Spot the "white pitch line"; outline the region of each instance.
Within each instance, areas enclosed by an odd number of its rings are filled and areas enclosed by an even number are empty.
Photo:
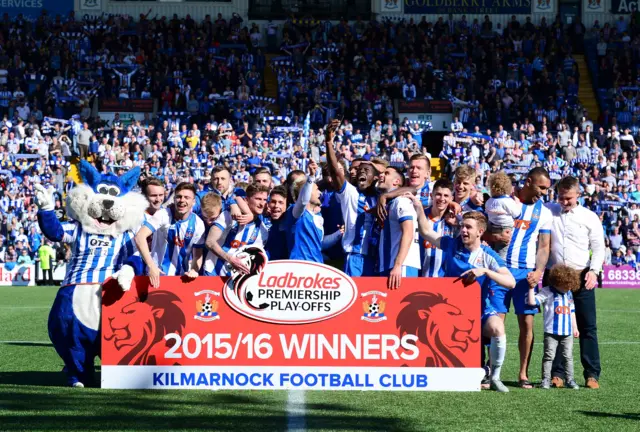
[[[287,414],[287,431],[292,432],[303,432],[306,430],[305,411],[305,394],[304,390],[288,390],[286,410]]]

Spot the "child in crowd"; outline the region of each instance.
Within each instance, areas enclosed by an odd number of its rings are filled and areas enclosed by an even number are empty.
[[[516,219],[520,218],[522,210],[522,204],[512,198],[513,188],[511,180],[507,174],[501,171],[489,176],[488,185],[491,197],[486,204],[485,210],[487,214],[489,222],[489,229],[491,234],[500,234],[512,230]],[[493,249],[504,259],[506,256],[509,244],[506,242],[498,241],[493,244]]]
[[[574,304],[572,292],[578,291],[581,286],[581,272],[564,265],[556,264],[550,270],[548,280],[549,286],[543,287],[537,295],[534,291],[534,287],[529,289],[528,298],[528,305],[543,306],[544,330],[544,350],[542,366],[542,377],[541,388],[549,390],[551,383],[551,368],[559,346],[560,347],[566,375],[567,388],[580,389],[574,379],[573,354],[574,339],[579,337],[576,321]]]

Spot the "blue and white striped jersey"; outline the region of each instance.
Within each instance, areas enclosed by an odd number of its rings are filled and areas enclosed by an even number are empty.
[[[432,203],[432,198],[433,186],[435,182],[431,182],[427,180],[421,188],[417,190],[417,194],[421,201],[424,208],[430,207]]]
[[[125,260],[135,252],[134,234],[128,231],[116,237],[108,235],[92,234],[86,233],[79,222],[73,221],[61,223],[64,233],[62,242],[70,244],[72,248],[72,258],[67,268],[67,273],[61,286],[76,284],[97,284],[103,282],[122,266]]]
[[[444,272],[442,266],[444,258],[444,254],[442,250],[431,244],[426,239],[421,239],[420,247],[422,268],[421,276],[428,277],[444,277]],[[446,236],[455,237],[455,229],[444,221],[444,219],[435,220],[431,219],[434,231],[441,236]],[[430,207],[424,210],[425,215],[426,215],[428,219],[431,209]]]
[[[157,264],[164,274],[168,276],[181,276],[189,270],[189,265],[193,248],[203,248],[205,240],[204,236],[205,228],[204,223],[196,214],[192,213],[185,220],[175,220],[172,209],[170,208],[164,208],[159,210],[154,217],[145,220],[144,225],[152,231],[159,238],[153,240],[153,245],[157,241],[158,246],[157,255],[159,260]],[[165,245],[163,249],[161,245]]]
[[[514,227],[510,244],[507,250],[506,263],[509,268],[528,269],[534,269],[536,260],[537,246],[539,234],[550,234],[553,218],[551,211],[545,207],[543,202],[540,200],[533,204],[522,204],[522,212],[519,218],[514,221]]]
[[[417,223],[417,216],[415,210],[411,201],[404,197],[399,197],[392,200],[388,207],[388,216],[385,221],[379,244],[379,263],[378,268],[380,273],[393,268],[401,244],[402,232],[401,224],[406,221],[412,221],[413,227],[413,241],[406,257],[402,265],[418,269],[421,269],[420,256],[420,248],[418,240]]]
[[[571,315],[575,310],[573,296],[571,290],[564,294],[562,294],[552,287],[542,287],[539,293],[535,295],[536,304],[543,307],[544,327],[544,332],[560,336],[569,336],[573,334]]]
[[[377,207],[377,197],[373,196],[368,196],[359,192],[355,186],[345,181],[343,187],[336,195],[338,201],[340,205],[345,225],[345,231],[342,240],[342,244],[343,248],[346,253],[355,253],[365,255],[369,255],[369,246],[372,227],[375,222],[375,215],[369,212]]]
[[[267,243],[271,224],[269,220],[261,216],[256,218],[247,225],[239,225],[238,222],[233,220],[230,211],[224,211],[213,224],[223,232],[218,241],[223,250],[228,253],[232,254],[241,247],[247,245],[253,245],[264,248]],[[226,276],[228,273],[224,260],[220,259],[211,251],[207,249],[203,267],[204,275],[213,276]]]

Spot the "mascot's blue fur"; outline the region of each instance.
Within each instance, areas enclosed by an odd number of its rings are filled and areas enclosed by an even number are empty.
[[[126,265],[120,273],[116,273],[135,251],[133,232],[139,228],[143,221],[148,202],[141,194],[132,191],[138,180],[141,169],[135,168],[119,177],[111,173],[102,175],[89,163],[83,160],[78,167],[83,182],[70,191],[67,198],[67,211],[72,221],[62,223],[58,221],[53,210],[55,202],[52,189],[46,189],[41,185],[36,185],[36,198],[39,207],[38,220],[43,234],[52,241],[68,243],[72,250],[71,260],[67,265],[67,273],[50,312],[48,326],[50,338],[56,350],[64,362],[69,384],[74,387],[80,387],[93,382],[95,357],[100,355],[100,340],[101,284],[111,276],[115,276],[123,290],[129,290],[135,269]]]

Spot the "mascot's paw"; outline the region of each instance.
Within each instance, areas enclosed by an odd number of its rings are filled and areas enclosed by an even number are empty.
[[[122,290],[125,292],[130,290],[135,273],[133,267],[129,266],[130,265],[126,265],[121,268],[117,274],[116,279]]]
[[[35,190],[35,195],[36,203],[41,211],[50,211],[54,210],[55,206],[55,200],[54,195],[55,189],[52,187],[46,188],[41,184],[36,183],[34,186]]]

